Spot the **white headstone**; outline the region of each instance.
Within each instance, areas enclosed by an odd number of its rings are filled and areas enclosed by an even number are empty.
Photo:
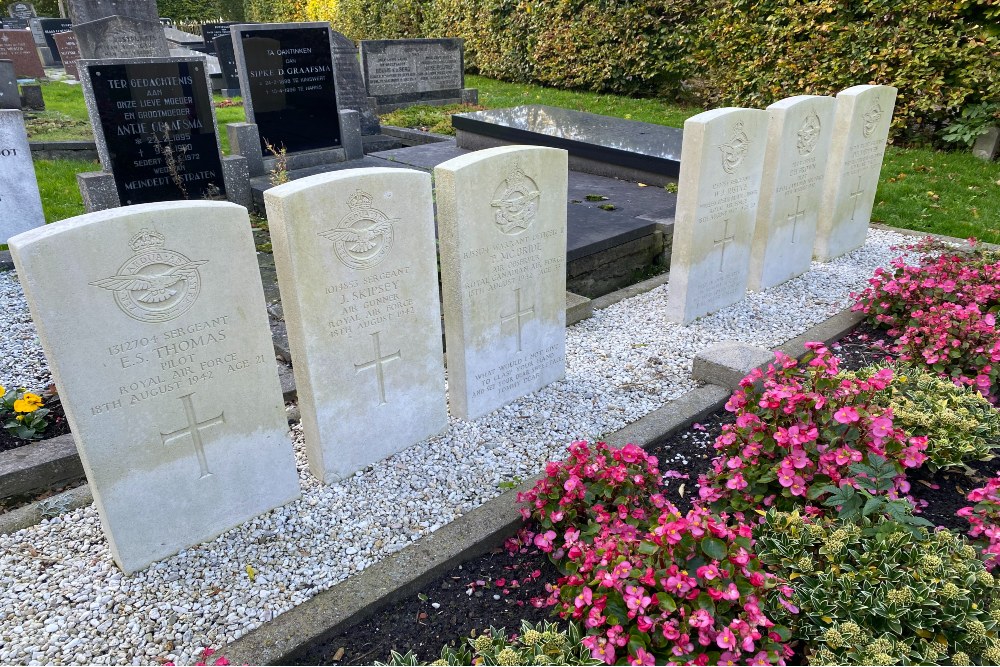
[[[697,318],[740,301],[745,293],[749,267],[750,246],[753,234],[765,150],[767,111],[737,108],[722,108],[699,114],[685,121],[666,313],[670,321],[686,324]]]
[[[30,149],[21,111],[12,109],[0,110],[0,243],[6,243],[10,237],[45,224],[41,201]]]
[[[833,132],[813,255],[820,261],[828,261],[864,245],[872,212],[896,97],[896,89],[889,86],[858,85],[838,93]]]
[[[761,189],[751,253],[748,288],[757,291],[779,284],[808,271],[810,267],[823,183],[826,168],[836,102],[833,97],[802,95],[784,99],[769,106],[767,140]]]
[[[538,147],[508,146],[474,152],[440,164],[435,170],[447,355],[449,397],[452,416],[473,420],[565,376],[565,289],[568,162],[565,150]]]
[[[308,455],[312,472],[324,482],[334,482],[447,428],[447,418],[437,264],[430,174],[406,169],[370,168],[327,173],[297,180],[265,191],[265,202],[288,333]]]
[[[76,217],[22,234],[10,240],[11,253],[87,475],[115,561],[129,574],[187,547],[211,539],[230,528],[298,497],[299,487],[247,211],[240,206],[218,202],[169,202],[120,208]]]

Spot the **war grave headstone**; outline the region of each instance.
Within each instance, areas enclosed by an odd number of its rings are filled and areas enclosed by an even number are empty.
[[[164,202],[86,214],[11,238],[11,253],[89,481],[115,561],[128,574],[297,498],[299,488],[248,215],[244,208],[225,202]],[[211,220],[211,233],[205,233],[205,220]]]
[[[159,21],[159,14],[155,0],[68,0],[68,13],[74,25],[85,23],[112,16],[120,16],[149,21]]]
[[[0,109],[21,109],[20,93],[13,61],[7,60],[0,60]]]
[[[395,40],[361,40],[360,45],[361,63],[368,95],[374,98],[379,113],[414,104],[454,104],[463,102],[464,80],[463,39],[399,39]]]
[[[0,29],[9,29],[24,30],[29,29],[29,19],[13,18],[0,18]]]
[[[15,70],[18,76],[33,78],[43,78],[45,74],[38,52],[30,32],[21,30],[0,30],[0,59],[11,60],[14,64]]]
[[[233,22],[223,22],[219,23],[209,23],[201,24],[201,30],[204,43],[207,48],[207,53],[216,54],[215,50],[214,39],[221,36],[231,36],[230,30],[230,26],[238,24]]]
[[[667,320],[683,324],[737,302],[745,295],[766,141],[767,111],[736,108],[722,108],[701,113],[685,121],[666,311]]]
[[[121,205],[182,199],[222,199],[226,193],[221,155],[215,130],[214,107],[203,60],[196,57],[183,58],[152,58],[133,61],[107,60],[80,60],[81,78],[102,167],[113,176]]]
[[[169,57],[170,53],[162,27],[158,21],[151,21],[120,16],[111,16],[75,25],[74,29],[82,58],[89,59],[131,58],[146,58]]]
[[[452,416],[471,421],[565,376],[565,304],[567,189],[568,168],[566,151],[540,147],[508,146],[471,153],[440,164],[434,170],[444,305],[449,397]]]
[[[333,56],[338,109],[353,109],[359,111],[361,131],[363,135],[380,135],[381,129],[378,117],[369,102],[361,69],[358,59],[358,50],[353,40],[338,32],[331,30],[331,45]]]
[[[32,26],[37,25],[43,40],[43,44],[38,44],[36,39],[37,46],[44,46],[50,55],[53,63],[57,65],[61,64],[59,57],[57,48],[54,38],[55,34],[68,31],[72,29],[72,25],[69,19],[57,18],[39,18],[31,20]]]
[[[263,154],[269,155],[268,144],[278,150],[284,148],[288,153],[340,147],[341,141],[330,41],[330,29],[327,23],[236,25],[231,28],[248,123],[257,124]]]
[[[824,96],[801,95],[784,99],[767,107],[768,119],[764,166],[750,258],[748,288],[757,291],[779,284],[808,271],[810,267],[830,142],[832,136],[835,98]]]
[[[0,243],[8,243],[10,237],[43,225],[45,221],[29,144],[22,115],[19,110],[5,109],[0,111]]]
[[[67,74],[77,79],[80,79],[77,63],[81,57],[79,46],[75,33],[71,31],[59,33],[53,36],[64,68]]]
[[[223,79],[222,95],[226,97],[241,97],[239,71],[232,37],[229,33],[215,38],[213,42],[216,55],[218,59]]]
[[[817,261],[828,261],[864,245],[870,220],[893,113],[897,90],[889,86],[858,85],[838,93],[830,153],[825,179],[814,251]]]
[[[7,5],[8,13],[10,17],[27,21],[28,20],[37,16],[34,6],[30,3],[24,2],[15,2]]]
[[[315,175],[267,190],[265,199],[302,416],[310,468],[325,483],[336,481],[446,429],[447,421],[436,251],[430,174],[405,169],[370,168]],[[372,438],[373,425],[379,437]]]

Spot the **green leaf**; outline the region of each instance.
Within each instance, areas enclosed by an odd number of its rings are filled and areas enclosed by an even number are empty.
[[[728,550],[726,544],[722,540],[712,537],[708,537],[701,541],[701,549],[710,558],[721,561],[725,559],[728,554]]]
[[[650,555],[654,554],[658,552],[660,548],[659,546],[653,543],[649,542],[641,542],[638,548],[639,553],[646,555]]]

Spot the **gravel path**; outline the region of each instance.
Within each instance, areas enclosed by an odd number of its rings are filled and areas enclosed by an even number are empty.
[[[501,493],[499,482],[536,475],[546,461],[562,456],[569,441],[612,433],[696,386],[689,376],[693,354],[716,341],[735,339],[766,347],[778,346],[847,306],[849,292],[862,289],[875,268],[899,254],[889,248],[907,241],[895,233],[871,230],[865,247],[828,264],[814,264],[810,273],[682,328],[663,318],[667,285],[618,303],[567,330],[567,378],[472,423],[451,419],[448,431],[326,488],[307,473],[300,429],[293,430],[303,498],[127,578],[113,564],[93,505],[0,538],[0,664],[145,664],[168,660],[181,664],[194,663],[202,646],[221,646]],[[47,381],[47,372],[11,274],[0,274],[0,359],[0,382],[32,385]]]

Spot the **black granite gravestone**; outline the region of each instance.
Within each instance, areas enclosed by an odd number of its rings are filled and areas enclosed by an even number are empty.
[[[26,20],[37,16],[34,6],[30,3],[24,2],[15,2],[8,5],[8,12],[10,17]]]
[[[61,60],[58,53],[58,49],[53,36],[57,33],[68,31],[72,29],[72,24],[69,19],[55,18],[38,19],[38,23],[44,36],[45,45],[49,48],[53,59],[56,63],[61,64]]]
[[[207,48],[207,53],[211,54],[215,54],[215,47],[213,42],[215,38],[222,36],[230,35],[230,31],[229,26],[236,24],[232,22],[225,22],[221,23],[208,23],[200,25],[204,43]]]
[[[211,93],[209,89],[203,61],[195,60],[146,59],[140,62],[82,61],[80,65],[85,87],[85,94],[92,118],[96,117],[95,132],[104,167],[112,172],[122,205],[184,199],[220,199],[225,192],[221,160],[215,128]]]
[[[248,122],[256,123],[265,155],[269,154],[268,144],[279,150],[283,148],[290,152],[339,147],[341,142],[329,28],[317,26],[300,27],[291,24],[281,27],[239,28],[240,44],[236,45],[243,93]]]
[[[16,18],[0,18],[0,29],[12,29],[23,30],[29,27],[28,19]]]
[[[224,94],[230,97],[240,96],[240,85],[238,65],[231,35],[227,33],[213,39],[213,44],[219,63],[224,84]]]
[[[362,135],[377,135],[382,132],[378,117],[369,102],[358,58],[358,51],[353,41],[337,31],[332,31],[331,45],[334,59],[338,107],[346,109],[353,109],[359,112]]]

